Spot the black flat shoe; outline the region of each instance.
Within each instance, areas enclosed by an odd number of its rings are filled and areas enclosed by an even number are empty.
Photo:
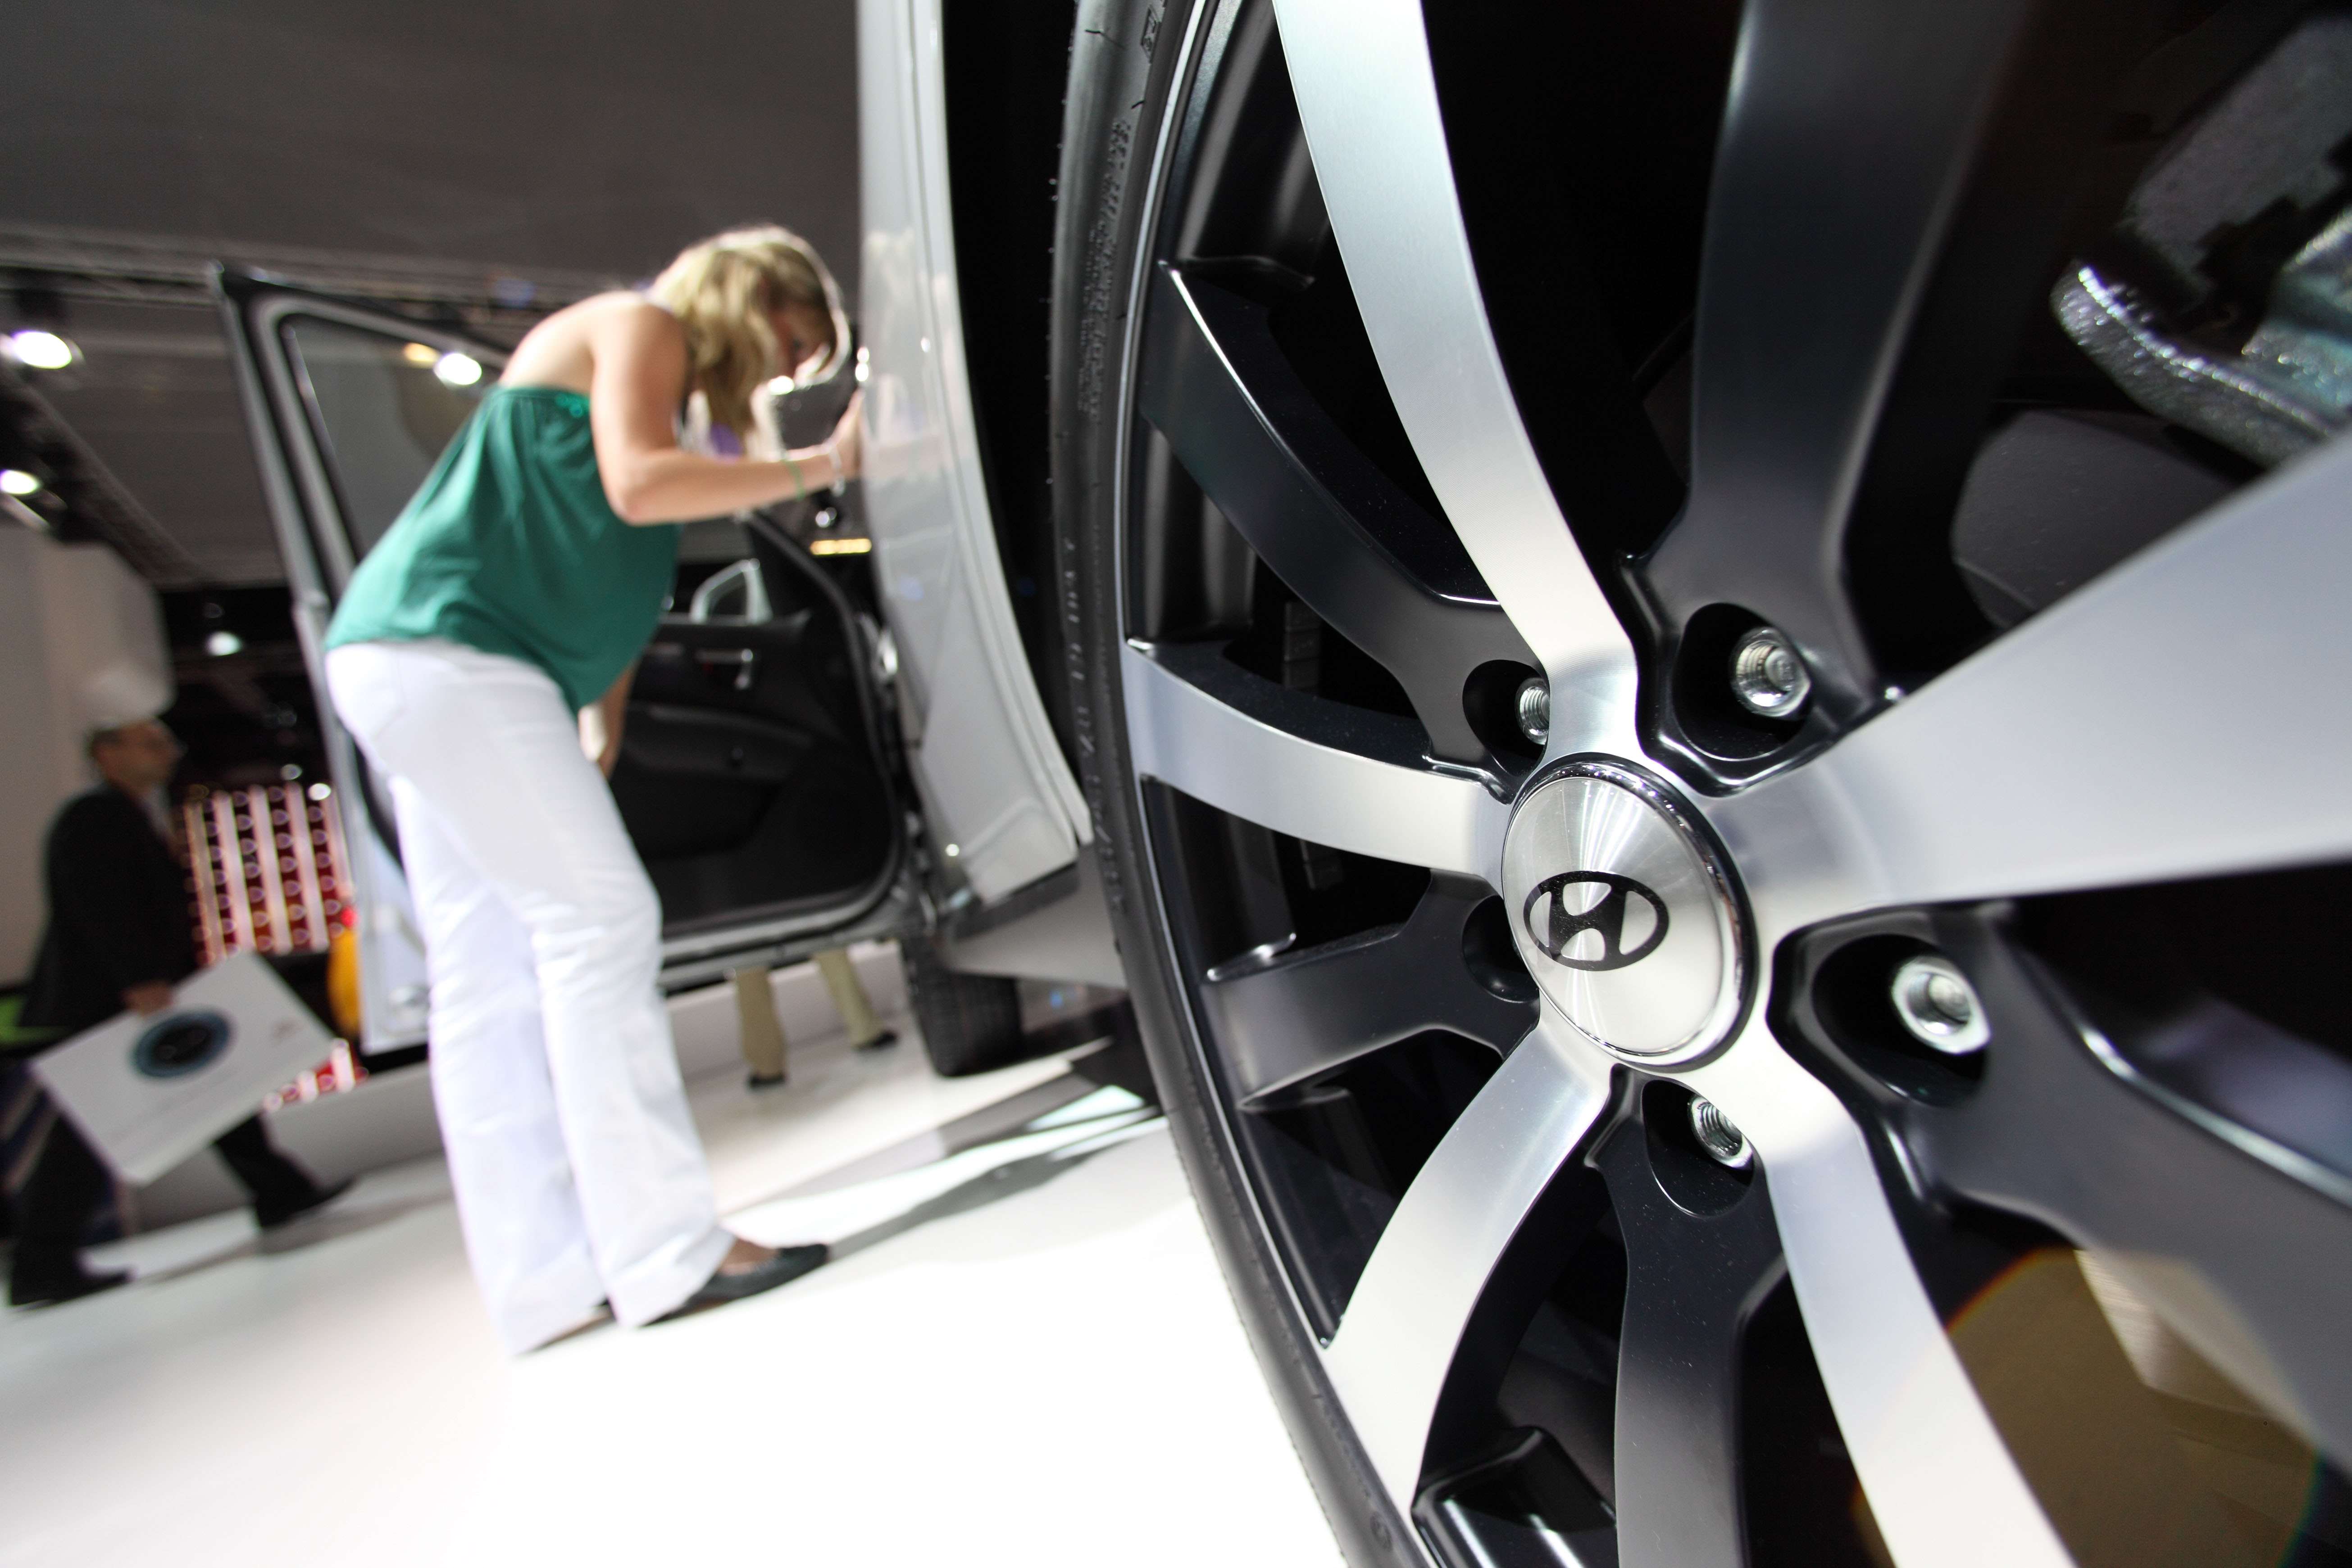
[[[289,1205],[264,1207],[258,1204],[255,1205],[256,1218],[261,1229],[268,1230],[278,1229],[324,1206],[350,1190],[356,1181],[356,1177],[347,1177],[340,1181],[312,1190],[310,1194]]]
[[[746,1083],[747,1087],[753,1089],[763,1089],[782,1086],[789,1081],[787,1074],[780,1073],[771,1076],[764,1076],[754,1073],[747,1075]]]
[[[667,1321],[763,1293],[811,1272],[829,1260],[829,1248],[822,1243],[780,1248],[772,1258],[733,1273],[717,1272],[682,1304],[659,1321]]]
[[[899,1037],[896,1030],[887,1028],[875,1037],[859,1044],[856,1048],[860,1051],[878,1049],[898,1043]]]
[[[90,1273],[75,1262],[60,1268],[38,1267],[28,1268],[20,1266],[12,1271],[9,1293],[10,1306],[25,1307],[59,1303],[102,1292],[127,1284],[132,1276],[127,1271]]]

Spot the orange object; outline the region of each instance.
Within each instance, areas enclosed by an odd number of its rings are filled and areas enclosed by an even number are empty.
[[[330,1008],[336,1029],[347,1039],[356,1041],[361,1037],[362,1023],[359,945],[355,931],[347,926],[338,926],[330,940],[327,973],[327,992]]]

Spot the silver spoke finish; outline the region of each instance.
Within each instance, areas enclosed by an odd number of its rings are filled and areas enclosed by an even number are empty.
[[[2063,1568],[2072,1561],[1969,1379],[1914,1264],[1863,1130],[1832,1089],[1783,1050],[1766,1022],[1774,948],[1804,927],[1858,910],[2161,880],[2352,858],[2352,723],[2331,681],[2352,664],[2352,621],[2335,602],[2352,574],[2352,437],[2287,467],[1994,642],[1802,764],[1730,795],[1687,800],[1715,828],[1745,895],[1759,968],[1737,1038],[1676,1077],[1719,1107],[1753,1142],[1814,1357],[1875,1521],[1903,1568]],[[1486,312],[1459,203],[1419,0],[1271,0],[1316,178],[1384,383],[1425,475],[1481,576],[1550,679],[1549,758],[1591,752],[1640,760],[1634,650],[1575,542],[1522,424]],[[1538,1023],[1444,1134],[1382,1230],[1322,1358],[1339,1407],[1398,1509],[1412,1507],[1441,1396],[1497,1266],[1566,1162],[1588,1147],[1610,1103],[1613,1060],[1546,1000]],[[1478,775],[1429,764],[1404,725],[1236,675],[1213,648],[1129,645],[1120,668],[1134,771],[1245,820],[1320,845],[1482,879],[1498,890],[1509,808]],[[1906,241],[1888,286],[1906,298],[1923,287],[1934,245]],[[1328,1058],[1268,1049],[1255,1085],[1285,1086]],[[1538,868],[1561,881],[1623,868],[1598,851]],[[1286,1050],[1313,1037],[1305,1024],[1278,1018],[1258,1031]],[[1916,190],[1917,222],[1940,226],[1950,191]],[[1859,383],[1874,407],[1891,366],[1872,359]],[[1751,384],[1767,436],[1777,395],[1769,376]],[[1961,27],[1992,47],[2007,23]],[[1946,105],[1956,138],[1971,107]]]
[[[1610,1062],[1548,1006],[1538,1026],[1509,1056],[1432,1152],[1381,1237],[1326,1354],[1326,1367],[1376,1471],[1402,1507],[1409,1508],[1417,1486],[1432,1419],[1465,1325],[1499,1258],[1562,1163],[1580,1149],[1609,1101]]]
[[[1276,0],[1292,78],[1333,226],[1390,391],[1430,479],[1483,575],[1551,676],[1554,757],[1593,749],[1635,758],[1633,653],[1563,521],[1517,417],[1483,310],[1453,184],[1418,4],[1407,0]],[[1864,1485],[1897,1560],[1906,1566],[1994,1563],[2057,1566],[2069,1561],[1968,1380],[1910,1262],[1859,1131],[1828,1090],[1786,1057],[1759,1021],[1694,1080],[1754,1138],[1770,1176],[1776,1216],[1821,1367]],[[1433,1407],[1465,1318],[1519,1219],[1605,1102],[1607,1062],[1546,1007],[1546,1023],[1515,1053],[1433,1154],[1381,1241],[1326,1361],[1376,1468],[1402,1503],[1413,1495]],[[1817,789],[1814,767],[1743,796],[1705,803],[1744,874],[1761,882],[1759,913],[1769,940],[1798,923],[1770,900],[1786,887],[1790,916],[1821,892],[1881,883],[1885,851],[1858,830],[1834,769]],[[1886,843],[1939,854],[1938,802]],[[1930,743],[1923,754],[1967,788],[1952,746]],[[1927,693],[1879,721],[1910,721]]]
[[[1454,188],[1419,0],[1274,0],[1288,68],[1327,209],[1382,375],[1423,470],[1488,586],[1545,668],[1551,685],[1551,753],[1600,750],[1635,755],[1633,651],[1571,536],[1523,427],[1488,324]]]
[[[1474,776],[1389,761],[1301,736],[1230,705],[1133,646],[1122,649],[1122,675],[1129,744],[1136,771],[1264,827],[1331,847],[1496,881],[1507,809]]]
[[[1826,1087],[1786,1056],[1759,1016],[1725,1056],[1687,1076],[1692,1087],[1725,1110],[1751,1141],[1769,1177],[1775,1221],[1820,1370],[1870,1507],[1902,1568],[2064,1568],[2071,1561],[1977,1395],[1913,1268],[1859,1130]]]
[[[2352,727],[2336,679],[2352,664],[2352,624],[2340,601],[2352,564],[2344,497],[2352,490],[2352,441],[2339,440],[2263,481],[2022,626],[1863,727],[1807,767],[1706,806],[1748,882],[1762,923],[1783,931],[1852,910],[2140,883],[2352,857]]]
[[[2322,681],[2352,657],[2352,628],[2333,601],[2352,563],[2340,499],[2352,480],[2352,443],[2342,443],[2280,473],[2064,601],[1877,718],[1808,766],[1736,795],[1702,803],[1746,879],[1766,942],[1821,920],[1863,909],[2122,884],[2339,858],[2352,853],[2352,804],[2336,782],[2352,763],[2352,732]],[[1866,1493],[1898,1562],[1913,1564],[2069,1561],[1979,1400],[1913,1270],[1858,1130],[1822,1085],[1788,1058],[1759,1022],[1691,1080],[1748,1133],[1771,1177],[1776,1219],[1819,1363]],[[2236,763],[2118,769],[2187,728],[2201,754]],[[2301,736],[2298,751],[2268,770],[2235,761],[2273,755],[2279,735]]]

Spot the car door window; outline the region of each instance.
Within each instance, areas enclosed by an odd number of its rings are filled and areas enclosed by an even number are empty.
[[[333,470],[352,562],[364,557],[418,489],[443,451],[495,380],[481,363],[470,355],[310,316],[293,315],[280,327]]]

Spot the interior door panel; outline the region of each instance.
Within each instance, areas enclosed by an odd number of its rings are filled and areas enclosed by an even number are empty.
[[[877,768],[851,666],[853,637],[844,614],[772,541],[755,544],[770,614],[767,619],[667,616],[639,664],[612,786],[625,821],[662,899],[667,926],[673,931],[839,902],[871,883],[888,864],[894,832],[888,789]]]

